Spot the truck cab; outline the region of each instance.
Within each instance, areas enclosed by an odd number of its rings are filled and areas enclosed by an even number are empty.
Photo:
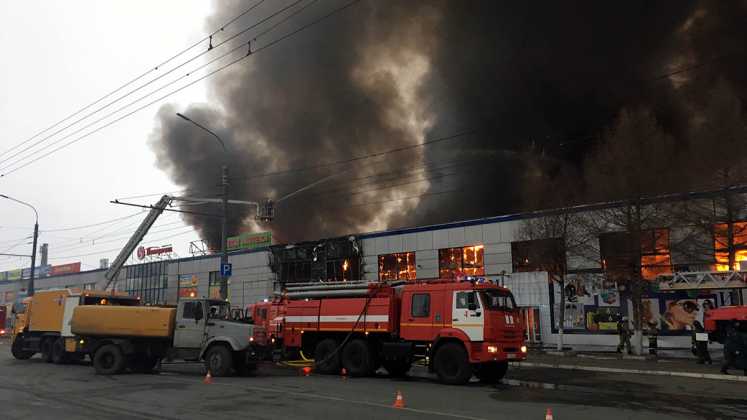
[[[518,309],[510,291],[487,281],[447,281],[407,285],[401,293],[401,310],[400,339],[412,342],[427,343],[420,353],[428,359],[430,371],[435,371],[443,382],[458,383],[468,380],[474,373],[483,380],[499,379],[505,374],[509,360],[525,360],[527,351],[523,339],[523,329]]]

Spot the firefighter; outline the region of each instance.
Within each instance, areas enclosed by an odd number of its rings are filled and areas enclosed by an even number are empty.
[[[739,332],[740,325],[739,321],[735,321],[731,326],[727,327],[726,332],[726,336],[724,344],[724,360],[721,369],[721,374],[728,374],[728,369],[732,367],[736,367],[737,357],[745,358],[745,344],[741,342],[741,338]],[[747,365],[745,368],[745,375],[747,375]]]
[[[659,329],[656,321],[650,320],[648,323],[648,339],[649,355],[657,355]]]
[[[618,322],[617,327],[619,338],[619,344],[617,348],[617,352],[620,353],[622,352],[623,348],[625,348],[628,354],[632,354],[630,339],[630,331],[628,325],[628,318],[623,316],[619,318]]]
[[[697,320],[693,322],[691,335],[692,339],[692,345],[694,349],[695,354],[697,357],[697,363],[702,364],[706,363],[710,365],[712,362],[707,346],[708,346],[708,340],[698,340],[698,334],[706,333],[701,323]]]

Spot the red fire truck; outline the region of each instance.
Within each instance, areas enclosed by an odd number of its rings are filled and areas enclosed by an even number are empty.
[[[723,344],[726,337],[726,331],[729,326],[733,326],[736,322],[740,322],[740,332],[747,333],[747,306],[726,306],[706,311],[704,317],[704,328],[709,334],[711,340],[716,341]]]
[[[404,375],[414,362],[420,360],[446,384],[462,384],[468,382],[474,373],[481,381],[491,383],[499,381],[506,373],[509,361],[518,361],[526,358],[523,328],[518,310],[510,291],[487,280],[469,278],[461,281],[437,280],[395,284],[354,282],[287,285],[283,299],[276,300],[277,313],[282,320],[274,330],[285,354],[301,351],[314,357],[316,371],[322,373],[339,373],[343,367],[350,376],[370,376],[382,365],[391,375]]]

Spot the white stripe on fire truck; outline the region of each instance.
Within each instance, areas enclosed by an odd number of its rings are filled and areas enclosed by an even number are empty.
[[[347,322],[355,322],[359,319],[359,315],[344,315],[340,316],[285,316],[285,322],[320,322],[324,323]],[[388,315],[365,315],[360,317],[360,321],[371,322],[388,322]]]

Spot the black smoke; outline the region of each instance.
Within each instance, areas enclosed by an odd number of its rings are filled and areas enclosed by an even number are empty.
[[[337,172],[337,177],[277,204],[277,218],[268,228],[254,225],[246,208],[234,207],[229,231],[270,228],[282,242],[345,234],[371,228],[413,225],[487,216],[526,209],[524,179],[531,170],[574,172],[601,133],[624,107],[650,106],[667,130],[677,137],[684,132],[689,114],[718,78],[726,78],[743,99],[747,99],[747,64],[742,44],[747,37],[747,2],[638,1],[608,2],[384,1],[364,0],[337,15],[228,69],[210,81],[211,105],[195,104],[183,112],[217,130],[230,146],[231,198],[250,200],[282,196]],[[174,117],[174,106],[162,107],[151,143],[161,166],[179,186],[216,193],[223,153],[208,137]],[[264,176],[264,174],[312,166],[401,147],[463,131],[473,133],[435,144],[349,164]],[[254,49],[345,3],[335,0],[319,0],[255,43]],[[211,30],[246,8],[249,3],[220,1],[206,25]],[[216,221],[191,215],[188,220],[214,245],[219,237]],[[236,24],[244,26],[282,7],[278,2],[270,2]],[[678,69],[686,69],[674,75],[661,77]],[[422,197],[394,202],[401,197]]]

